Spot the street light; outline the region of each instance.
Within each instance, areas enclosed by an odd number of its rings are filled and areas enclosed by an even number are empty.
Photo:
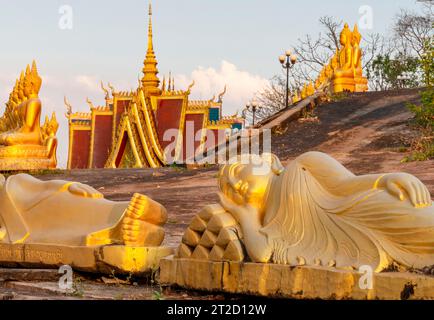
[[[285,105],[287,109],[289,106],[289,71],[297,61],[297,56],[293,54],[290,50],[287,50],[284,55],[279,56],[279,61],[282,66],[286,71],[286,98]]]
[[[259,107],[259,103],[255,100],[252,101],[246,104],[246,108],[245,110],[251,111],[253,116],[253,126],[255,125],[256,113],[261,107]]]
[[[402,74],[398,75],[397,80],[399,81],[401,88],[404,88],[405,86],[406,81],[411,80],[411,73],[409,72],[403,72]]]

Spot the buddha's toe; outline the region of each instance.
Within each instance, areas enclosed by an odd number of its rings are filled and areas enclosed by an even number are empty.
[[[164,239],[164,230],[162,227],[140,220],[128,218],[124,218],[122,226],[122,238],[125,245],[130,246],[159,246]]]
[[[151,224],[160,225],[160,226],[165,224],[167,220],[167,212],[165,208],[159,203],[154,201],[148,197],[137,193],[133,197],[131,201],[127,210],[126,216],[130,218],[145,221]]]

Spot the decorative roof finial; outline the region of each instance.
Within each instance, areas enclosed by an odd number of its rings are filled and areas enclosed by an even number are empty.
[[[67,117],[72,114],[72,107],[70,103],[68,101],[66,96],[64,96],[64,103],[66,107],[67,111],[66,116],[67,114]]]
[[[223,96],[226,94],[227,90],[227,85],[225,85],[223,92],[218,95],[218,103],[222,103]]]
[[[187,93],[190,94],[191,92],[191,90],[195,84],[195,83],[194,79],[191,84],[188,86]]]
[[[164,75],[162,83],[162,91],[166,91],[166,79]]]
[[[114,96],[115,90],[115,89],[111,84],[109,81],[108,86],[110,88],[112,96]]]
[[[102,79],[101,81],[101,89],[104,91],[105,95],[105,99],[108,100],[109,98],[109,91],[105,88]]]
[[[143,73],[144,75],[141,81],[142,85],[144,89],[151,93],[160,94],[159,84],[160,82],[157,76],[158,72],[157,66],[158,62],[157,63],[156,57],[153,46],[153,39],[152,16],[152,7],[149,3],[149,11],[148,16],[149,14],[148,35],[148,46],[145,60],[144,61]]]
[[[92,102],[89,98],[88,96],[86,99],[87,104],[89,105],[90,109],[94,109],[95,108]]]

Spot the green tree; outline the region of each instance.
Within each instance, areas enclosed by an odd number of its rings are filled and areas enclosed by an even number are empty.
[[[367,75],[372,85],[374,90],[385,90],[405,88],[412,88],[420,86],[420,78],[419,74],[420,64],[419,59],[415,57],[406,57],[401,54],[399,54],[392,58],[390,54],[380,55],[382,54],[376,56],[372,63],[367,70]]]

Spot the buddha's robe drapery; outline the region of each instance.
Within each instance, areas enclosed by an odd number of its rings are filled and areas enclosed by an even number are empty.
[[[408,199],[401,201],[386,190],[374,187],[370,189],[353,187],[349,190],[344,190],[337,181],[355,176],[330,156],[328,161],[336,162],[335,166],[329,170],[326,162],[322,168],[311,168],[300,161],[292,161],[282,174],[274,178],[268,194],[267,205],[263,226],[260,232],[266,235],[269,245],[273,247],[271,259],[274,263],[293,264],[299,256],[304,258],[307,264],[334,264],[338,267],[359,267],[363,265],[371,265],[377,272],[386,267],[393,261],[409,267],[421,268],[425,266],[434,265],[434,206],[416,209]]]

